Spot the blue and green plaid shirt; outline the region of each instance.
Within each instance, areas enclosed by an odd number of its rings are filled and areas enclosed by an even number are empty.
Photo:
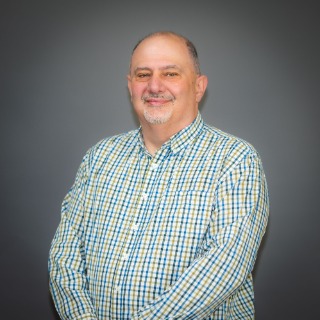
[[[259,156],[248,143],[206,125],[199,114],[194,122],[167,141],[153,157],[145,150],[140,129],[103,140],[87,152],[78,171],[75,182],[63,202],[61,221],[52,244],[49,263],[51,292],[57,309],[62,319],[231,319],[254,319],[252,271],[258,248],[266,228],[268,213],[268,198],[265,178]]]

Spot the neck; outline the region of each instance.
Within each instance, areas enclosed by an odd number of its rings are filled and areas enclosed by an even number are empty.
[[[155,155],[156,151],[160,149],[162,145],[168,141],[172,136],[192,123],[193,119],[192,119],[187,123],[183,123],[179,126],[173,126],[168,123],[160,124],[152,124],[145,122],[141,124],[143,137],[145,146],[149,153],[153,156]]]
[[[146,148],[152,156],[154,156],[157,150],[160,149],[163,144],[169,140],[171,136],[175,134],[175,133],[170,132],[164,128],[163,129],[163,125],[150,125],[145,126],[142,126],[142,130],[144,142]]]

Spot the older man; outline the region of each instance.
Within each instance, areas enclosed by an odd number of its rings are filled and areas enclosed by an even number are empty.
[[[73,186],[63,202],[61,221],[52,244],[49,263],[51,292],[61,319],[254,319],[252,272],[259,245],[266,228],[268,213],[268,199],[266,183],[260,159],[253,147],[241,140],[205,124],[198,110],[198,105],[207,87],[207,78],[200,73],[196,49],[188,39],[171,32],[158,32],[148,36],[138,43],[133,51],[128,79],[128,86],[133,106],[141,125],[140,129],[103,140],[88,151],[83,160]]]

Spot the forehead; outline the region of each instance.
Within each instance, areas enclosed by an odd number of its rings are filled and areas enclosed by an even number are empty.
[[[162,35],[151,37],[144,40],[140,43],[133,53],[131,60],[131,67],[134,68],[145,66],[150,67],[159,65],[160,66],[164,64],[193,67],[193,63],[186,44],[184,40],[176,36],[172,35]]]

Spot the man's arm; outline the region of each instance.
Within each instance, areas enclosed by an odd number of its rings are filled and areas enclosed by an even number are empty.
[[[96,320],[97,318],[88,293],[87,288],[86,270],[83,243],[83,225],[84,203],[84,197],[87,179],[86,166],[86,157],[85,157],[78,171],[74,185],[65,198],[62,205],[61,221],[53,240],[49,256],[50,289],[57,311],[62,319],[92,320]]]
[[[209,239],[210,249],[198,259],[192,263],[173,285],[156,299],[133,315],[131,319],[202,319],[213,313],[215,309],[236,291],[244,282],[252,271],[260,243],[266,227],[268,215],[268,198],[266,182],[260,160],[256,154],[248,154],[235,166],[225,174],[217,189],[213,208],[212,219],[208,235]]]

